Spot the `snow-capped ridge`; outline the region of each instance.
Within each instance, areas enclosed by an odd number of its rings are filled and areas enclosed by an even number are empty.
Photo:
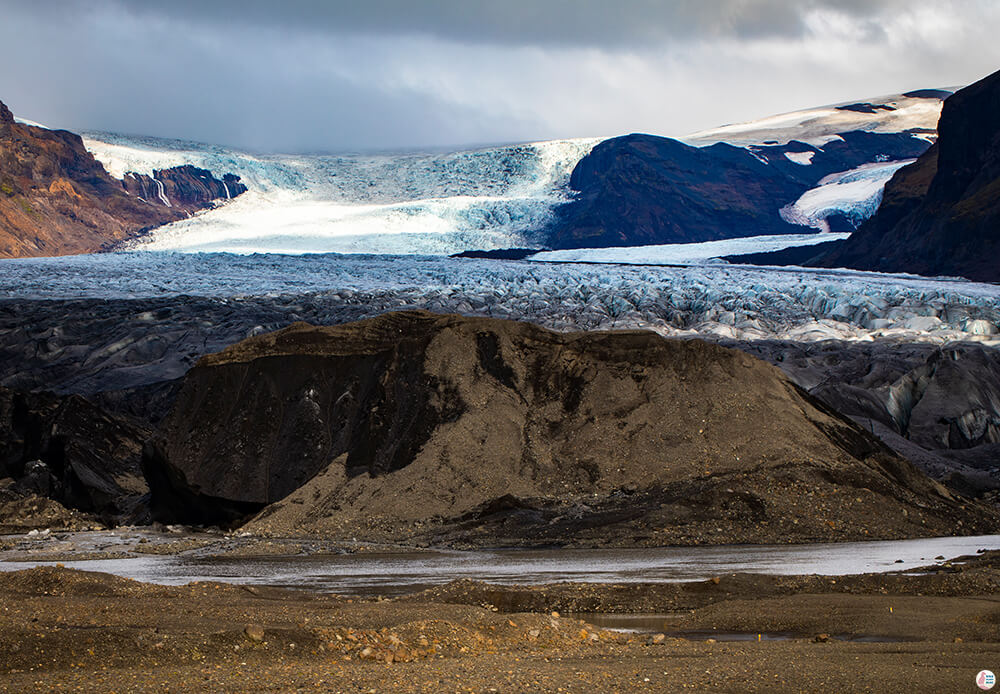
[[[696,132],[681,139],[689,144],[700,146],[723,142],[739,146],[787,144],[794,139],[817,147],[821,147],[837,138],[840,133],[857,130],[876,133],[898,133],[909,132],[924,139],[934,137],[943,99],[896,94],[857,102],[849,102],[791,112]],[[849,108],[856,106],[871,106],[870,112]]]

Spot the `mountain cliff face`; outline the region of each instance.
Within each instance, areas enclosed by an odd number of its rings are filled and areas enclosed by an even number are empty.
[[[1000,71],[958,92],[945,101],[940,119],[938,143],[915,163],[900,170],[886,186],[884,200],[877,213],[851,237],[812,263],[826,267],[844,266],[860,269],[933,275],[957,275],[980,281],[1000,282],[1000,172]]]
[[[68,131],[53,130],[17,123],[9,109],[0,102],[0,257],[48,256],[99,251],[147,229],[181,219],[198,210],[210,207],[214,200],[232,198],[247,189],[230,173],[221,182],[206,171],[187,166],[155,172],[153,177],[132,175],[124,183],[111,177],[86,149],[80,137]]]
[[[246,340],[201,360],[187,375],[172,412],[143,458],[155,513],[165,520],[217,521],[264,508],[249,526],[262,533],[306,533],[345,538],[413,539],[414,533],[439,533],[474,544],[537,544],[575,542],[657,544],[839,537],[901,536],[943,530],[960,510],[944,491],[857,426],[815,402],[775,368],[742,353],[698,341],[670,341],[648,332],[554,333],[526,323],[408,311],[325,329],[302,324]],[[815,493],[831,499],[820,513],[804,500]],[[852,513],[864,506],[865,524]]]
[[[886,134],[847,132],[820,148],[796,140],[783,145],[761,145],[748,148],[719,143],[705,147],[692,147],[673,139],[639,134],[605,140],[579,162],[571,176],[570,187],[577,192],[573,200],[560,207],[548,232],[547,245],[554,249],[700,242],[731,238],[804,232],[803,226],[788,223],[779,211],[831,173],[846,171],[870,162],[914,158],[926,150],[930,143],[907,133]]]
[[[942,107],[938,141],[915,162],[899,170],[886,185],[880,207],[849,239],[811,247],[730,257],[729,262],[761,264],[842,267],[885,272],[902,272],[927,275],[953,275],[986,282],[1000,282],[1000,150],[1000,71],[949,96]]]

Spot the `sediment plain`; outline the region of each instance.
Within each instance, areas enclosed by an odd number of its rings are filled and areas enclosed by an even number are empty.
[[[49,566],[0,574],[0,691],[175,692],[315,691],[374,692],[564,691],[569,692],[698,691],[885,691],[889,683],[905,681],[914,692],[959,692],[973,690],[976,672],[995,663],[1000,651],[1000,557],[994,552],[934,564],[917,573],[825,577],[730,574],[682,584],[567,584],[503,587],[464,580],[397,598],[345,596],[244,585],[194,583],[184,586],[149,585],[109,575]],[[660,615],[635,632],[601,627],[616,616],[638,613]]]

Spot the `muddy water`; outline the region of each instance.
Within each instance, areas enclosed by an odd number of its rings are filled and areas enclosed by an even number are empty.
[[[854,543],[777,546],[757,545],[669,548],[580,550],[576,549],[472,551],[440,551],[412,553],[302,555],[258,557],[228,557],[211,546],[176,556],[136,555],[123,558],[74,561],[66,555],[61,562],[68,567],[107,572],[151,583],[176,584],[205,580],[321,590],[347,594],[401,594],[462,578],[505,584],[534,584],[566,581],[589,582],[669,582],[697,580],[732,572],[839,575],[912,569],[936,563],[939,556],[952,558],[986,549],[1000,549],[1000,535]],[[48,562],[0,560],[0,572],[27,568]],[[61,548],[82,544],[70,535],[48,540]],[[128,541],[121,540],[122,549],[128,551]],[[93,534],[86,541],[94,545]]]
[[[564,617],[579,619],[604,629],[643,634],[651,634],[662,633],[671,637],[699,641],[712,639],[716,641],[782,641],[794,639],[811,638],[816,634],[789,631],[767,632],[741,632],[712,629],[691,630],[677,628],[677,623],[684,615],[677,613],[672,614],[580,612],[576,613],[562,613]],[[839,633],[827,635],[829,639],[860,643],[900,643],[908,640],[897,637],[868,634]]]

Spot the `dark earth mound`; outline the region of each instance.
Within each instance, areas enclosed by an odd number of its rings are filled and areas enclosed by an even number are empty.
[[[25,393],[0,387],[0,479],[9,478],[16,483],[8,490],[21,496],[36,495],[54,500],[67,507],[99,514],[110,520],[141,520],[147,486],[140,467],[142,445],[151,432],[142,426],[105,412],[78,395],[61,397],[46,393]]]
[[[0,301],[0,386],[25,391],[51,390],[63,395],[80,394],[106,412],[152,429],[169,414],[184,374],[203,355],[218,351],[249,336],[279,329],[296,320],[327,326],[377,315],[388,307],[382,296],[344,292],[344,296],[312,296],[215,299],[184,297],[130,300]],[[831,407],[855,419],[928,474],[967,496],[991,495],[1000,488],[1000,460],[995,449],[1000,446],[986,440],[970,448],[922,447],[905,437],[921,428],[912,427],[902,434],[887,409],[888,391],[909,373],[916,373],[942,349],[932,344],[879,340],[872,342],[792,342],[759,340],[731,345],[780,367],[794,382]],[[917,421],[943,421],[982,408],[1000,418],[999,410],[987,403],[1000,402],[1000,391],[994,390],[973,404],[962,379],[935,380],[935,389],[946,396],[923,400]],[[962,354],[982,349],[974,345],[948,345],[949,369],[965,369],[971,379],[978,379],[976,361],[960,359]],[[435,308],[460,312],[469,299],[460,292]],[[988,372],[977,385],[984,388],[995,380]],[[489,310],[504,317],[512,315],[493,305]]]
[[[272,503],[246,527],[258,533],[299,533],[474,545],[521,544],[637,545],[899,537],[993,530],[997,514],[973,503],[959,502],[859,427],[814,400],[773,367],[737,351],[698,341],[670,341],[648,332],[555,333],[524,323],[410,311],[325,329],[299,323],[279,332],[251,338],[199,361],[185,379],[174,408],[144,458],[156,513],[166,520],[217,521]]]

